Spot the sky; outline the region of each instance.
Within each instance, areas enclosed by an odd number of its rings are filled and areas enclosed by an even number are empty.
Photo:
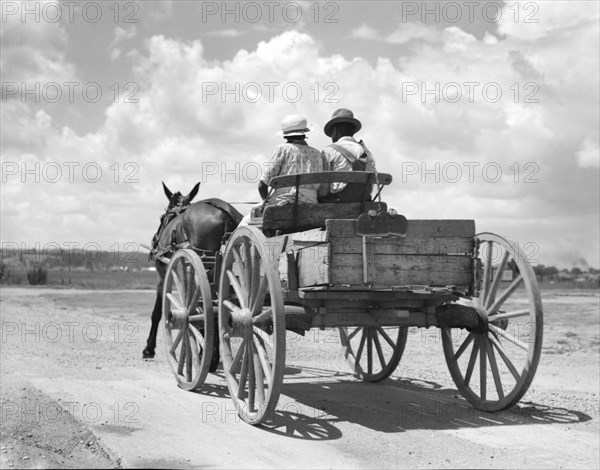
[[[373,153],[379,171],[392,174],[394,180],[382,193],[387,204],[409,219],[475,219],[477,232],[494,232],[520,244],[531,263],[564,267],[599,267],[600,186],[599,115],[599,3],[595,1],[452,2],[394,1],[197,2],[125,1],[1,2],[1,240],[4,250],[19,247],[136,250],[149,243],[167,202],[160,183],[186,194],[200,181],[199,199],[217,197],[236,203],[258,201],[257,182],[278,143],[281,120],[288,114],[303,114],[311,124],[309,143],[320,150],[330,143],[322,128],[337,108],[350,108],[364,126],[357,135]],[[235,204],[245,214],[250,205]]]

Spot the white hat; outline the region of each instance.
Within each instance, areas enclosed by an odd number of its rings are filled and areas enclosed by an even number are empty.
[[[286,137],[304,135],[311,130],[308,127],[307,121],[304,117],[299,115],[293,114],[294,115],[289,115],[284,118],[281,123],[281,131],[278,135]]]

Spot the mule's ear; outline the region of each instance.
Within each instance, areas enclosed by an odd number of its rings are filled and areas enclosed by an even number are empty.
[[[170,202],[172,195],[172,193],[165,184],[166,183],[162,182],[163,187],[165,195],[166,195]]]
[[[188,200],[191,202],[197,194],[199,189],[200,183],[199,181],[188,195]]]

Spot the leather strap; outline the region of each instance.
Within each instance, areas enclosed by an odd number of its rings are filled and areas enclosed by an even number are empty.
[[[342,146],[338,144],[333,143],[328,146],[343,155],[353,166],[354,163],[357,159],[349,150]],[[362,159],[367,156],[365,151],[359,158]]]

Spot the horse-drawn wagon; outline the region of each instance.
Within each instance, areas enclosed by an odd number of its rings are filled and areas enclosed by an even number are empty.
[[[277,177],[270,184],[275,188],[336,181],[374,183],[378,191],[374,201],[304,205],[268,206],[261,218],[253,218],[249,226],[240,226],[224,238],[221,249],[209,252],[187,248],[176,251],[169,261],[163,288],[162,304],[167,356],[178,385],[185,390],[201,389],[210,370],[214,370],[219,353],[229,392],[242,420],[256,425],[271,417],[279,397],[284,375],[287,330],[302,334],[312,328],[338,328],[343,350],[353,375],[365,381],[381,381],[393,373],[403,355],[409,327],[440,327],[445,358],[457,388],[475,408],[494,412],[513,406],[526,393],[535,373],[542,346],[542,304],[535,276],[520,246],[492,233],[476,233],[474,220],[407,220],[380,201],[381,188],[391,182],[391,175],[359,172],[341,173],[326,172]]]

